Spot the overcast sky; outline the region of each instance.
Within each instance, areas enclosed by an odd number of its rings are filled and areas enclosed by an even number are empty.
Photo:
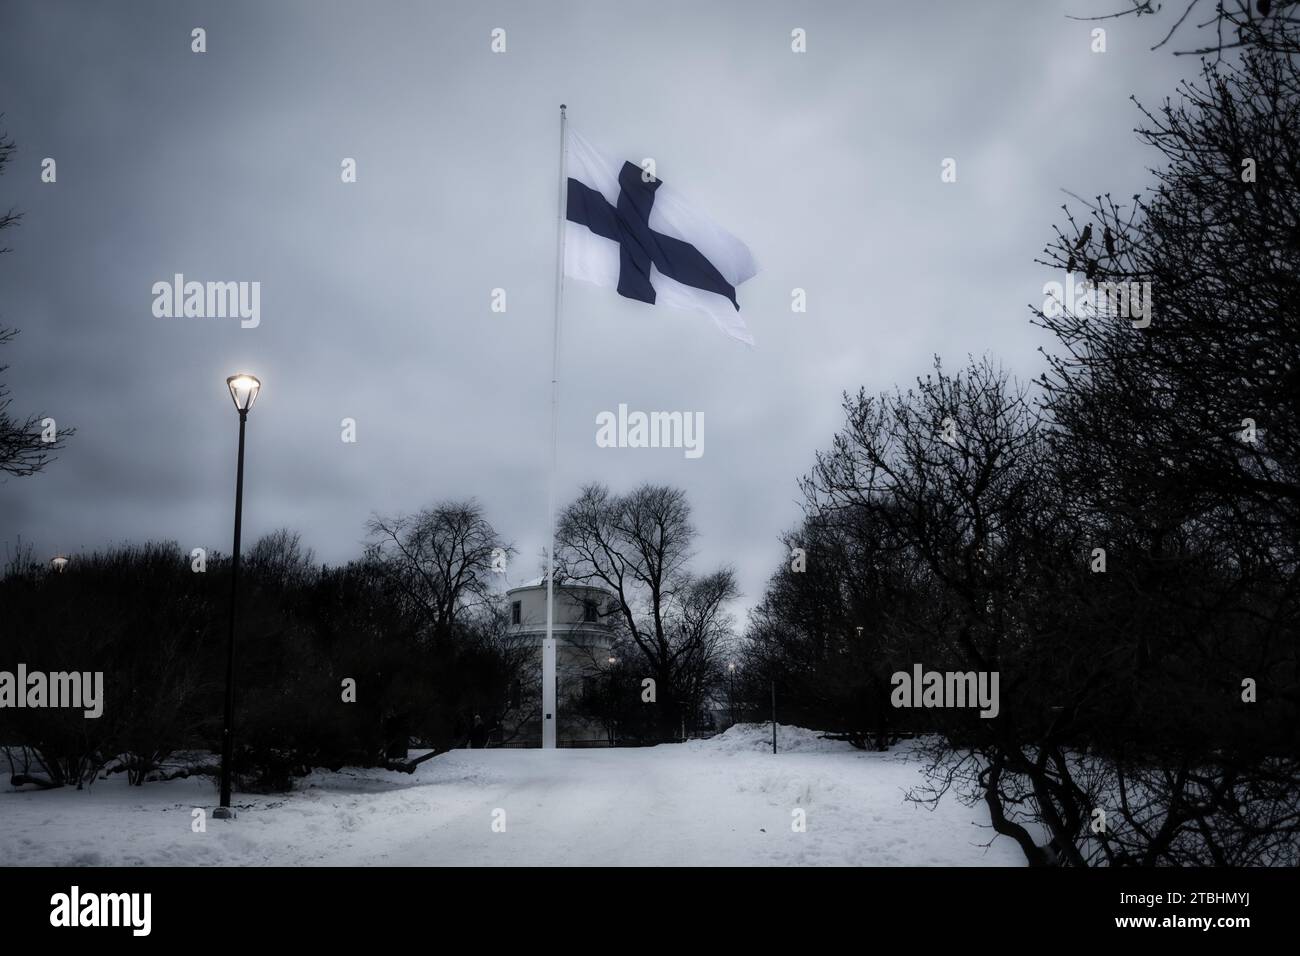
[[[520,550],[509,580],[535,576],[544,539],[560,101],[575,128],[606,153],[636,162],[652,156],[660,176],[751,247],[762,271],[738,291],[756,349],[726,338],[706,316],[646,306],[600,288],[567,282],[562,337],[559,501],[593,480],[623,491],[646,479],[686,488],[699,530],[698,568],[733,564],[750,607],[783,554],[777,536],[799,519],[797,480],[838,428],[840,392],[910,382],[938,352],[952,366],[987,351],[1024,378],[1038,373],[1043,339],[1027,313],[1052,275],[1034,264],[1070,191],[1126,196],[1149,184],[1154,153],[1137,143],[1131,93],[1154,105],[1196,64],[1150,48],[1167,24],[1152,18],[1107,21],[1107,53],[1091,52],[1090,25],[1066,18],[1116,9],[1118,2],[670,2],[85,3],[7,1],[0,8],[0,112],[20,151],[0,184],[0,204],[26,213],[0,261],[0,321],[23,331],[1,354],[19,415],[41,411],[78,430],[56,462],[36,477],[0,483],[0,543],[32,542],[38,557],[151,539],[229,551],[238,422],[223,380],[235,370],[257,373],[265,385],[248,422],[244,542],[280,525],[296,528],[321,559],[338,563],[360,554],[368,514],[407,512],[446,498],[478,497],[494,525]],[[245,329],[234,319],[154,318],[152,286],[180,272],[188,279],[261,282],[261,326]],[[597,448],[595,415],[618,408],[704,412],[704,451]],[[57,183],[40,182],[42,158],[57,159]],[[342,158],[357,159],[358,182],[341,183]],[[191,53],[192,28],[207,29],[207,53]],[[939,181],[944,157],[957,159],[957,183]],[[793,288],[806,289],[808,312],[791,313]],[[342,418],[357,420],[356,444],[341,441]],[[807,31],[807,53],[790,51],[792,29]],[[507,290],[507,313],[490,311],[495,287]],[[505,29],[507,53],[491,52],[490,32]]]

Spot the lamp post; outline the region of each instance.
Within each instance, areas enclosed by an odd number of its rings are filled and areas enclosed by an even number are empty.
[[[729,673],[730,681],[729,708],[732,725],[734,726],[736,722],[735,711],[735,693],[734,686],[736,666],[734,662],[729,662],[727,666]]]
[[[235,629],[237,617],[238,579],[240,560],[245,429],[247,416],[259,392],[261,383],[255,376],[241,373],[227,378],[226,383],[240,418],[231,578],[231,593],[227,655],[226,688],[222,748],[220,806],[213,813],[214,818],[233,818],[230,806],[233,751]]]
[[[774,755],[777,753],[777,735],[776,712],[776,691],[775,680],[771,679],[771,686],[772,716],[771,722],[772,730],[772,751]]]
[[[614,668],[617,663],[617,658],[611,654],[608,658],[609,670],[609,692],[610,726],[609,734],[611,746],[617,746],[616,721],[616,711],[614,695]]]
[[[57,573],[62,573],[65,569],[69,562],[69,558],[62,555],[57,555],[50,560],[50,565],[53,571]]]

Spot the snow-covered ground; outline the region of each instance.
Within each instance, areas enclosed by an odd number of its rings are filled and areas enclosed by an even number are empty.
[[[920,765],[904,748],[888,754],[866,753],[794,727],[779,727],[778,755],[771,755],[769,725],[742,725],[710,740],[635,750],[457,750],[424,762],[413,775],[383,771],[315,772],[288,795],[236,795],[236,821],[208,820],[206,832],[192,832],[192,810],[215,806],[215,789],[207,780],[179,780],[129,789],[122,774],[80,792],[0,789],[0,864],[30,865],[1024,865],[1023,857],[1009,840],[992,838],[984,808],[966,808],[949,794],[934,811],[904,801],[904,792],[922,781]],[[792,830],[796,808],[806,813],[806,832]]]

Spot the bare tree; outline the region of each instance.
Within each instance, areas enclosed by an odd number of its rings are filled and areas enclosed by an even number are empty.
[[[9,411],[12,400],[7,386],[0,380],[0,474],[23,477],[40,472],[51,460],[54,452],[64,447],[65,439],[74,433],[74,429],[67,427],[59,428],[47,439],[47,432],[43,425],[45,415],[31,415],[25,418],[14,418]],[[0,131],[0,176],[12,159],[16,148],[12,139]],[[17,225],[22,216],[11,208],[0,216],[0,232]],[[9,344],[18,333],[17,329],[0,326],[0,346]],[[0,377],[8,369],[8,365],[0,365]],[[0,255],[10,250],[0,247]]]
[[[770,580],[762,601],[751,612],[744,645],[741,687],[748,702],[764,710],[774,684],[785,722],[822,729],[842,736],[856,746],[886,750],[892,741],[893,713],[888,704],[890,675],[904,662],[917,659],[911,648],[915,626],[935,603],[933,584],[922,563],[892,527],[894,520],[882,520],[872,510],[847,506],[825,509],[812,502],[802,524],[782,537],[787,555],[802,554],[799,563],[785,559]]]
[[[1098,289],[1146,290],[1152,312],[1145,327],[1109,308],[1039,309],[1036,320],[1060,342],[1044,379],[1055,418],[1088,441],[1068,447],[1099,455],[1077,469],[1122,471],[1127,480],[1110,485],[1121,493],[1145,492],[1142,498],[1106,501],[1107,508],[1152,513],[1186,504],[1186,488],[1204,489],[1198,511],[1208,520],[1231,520],[1271,527],[1285,549],[1300,537],[1300,367],[1292,358],[1300,329],[1295,303],[1300,296],[1300,195],[1293,170],[1300,154],[1300,65],[1291,57],[1251,52],[1238,67],[1206,65],[1199,82],[1182,84],[1179,99],[1144,113],[1147,122],[1141,134],[1167,161],[1153,197],[1122,206],[1107,196],[1097,198],[1082,229],[1071,217],[1046,251],[1043,263],[1058,269],[1087,264]],[[1211,504],[1238,501],[1239,509],[1214,515]]]
[[[694,577],[687,569],[695,533],[684,491],[666,486],[645,484],[624,495],[613,495],[602,484],[587,485],[562,514],[557,530],[557,554],[562,571],[570,580],[604,585],[614,592],[620,623],[655,681],[661,739],[672,739],[681,723],[719,678],[719,660],[724,639],[731,625],[725,608],[737,593],[733,574],[725,568],[703,578]]]
[[[11,160],[16,150],[16,143],[4,132],[0,131],[0,175],[3,175],[5,169]],[[17,225],[23,215],[12,208],[0,215],[0,232]],[[6,247],[0,246],[0,255],[9,251]],[[0,113],[0,121],[4,114]]]
[[[281,528],[264,535],[257,541],[244,560],[252,576],[265,583],[273,583],[280,587],[301,584],[309,573],[315,561],[314,551],[310,548],[303,549],[300,533],[287,528]]]
[[[1099,196],[1085,225],[1068,217],[1043,261],[1085,281],[1084,309],[1055,301],[1035,310],[1038,322],[1058,337],[1036,396],[984,362],[952,376],[939,369],[906,392],[845,398],[845,426],[805,482],[816,560],[850,560],[851,573],[913,595],[907,617],[879,615],[877,653],[891,663],[1000,673],[1002,702],[997,718],[985,720],[947,708],[907,715],[910,728],[925,732],[931,783],[913,796],[934,801],[949,791],[987,806],[994,831],[1016,841],[1032,865],[1295,865],[1300,816],[1295,641],[1300,595],[1300,441],[1296,361],[1300,205],[1293,173],[1300,146],[1300,75],[1292,55],[1251,49],[1234,65],[1216,63],[1148,119],[1142,134],[1166,159],[1153,197],[1125,206]],[[817,666],[859,597],[833,575],[796,586],[780,575],[759,620],[764,647],[778,649],[769,665]],[[851,560],[872,537],[890,547],[887,576]],[[785,643],[773,630],[789,622],[807,636]]]
[[[1168,19],[1169,28],[1153,49],[1165,47],[1175,36],[1192,35],[1197,42],[1191,47],[1175,50],[1175,55],[1221,55],[1227,51],[1248,48],[1288,54],[1300,53],[1300,16],[1296,16],[1300,0],[1154,0],[1129,0],[1126,6],[1093,16],[1071,16],[1075,20],[1102,21],[1131,17],[1158,16]]]
[[[403,600],[424,619],[436,640],[447,637],[464,611],[484,607],[491,593],[494,559],[512,554],[514,550],[503,542],[483,514],[480,505],[475,500],[445,502],[410,516],[390,518],[372,517],[367,526],[373,539],[367,549],[367,556],[381,565]]]

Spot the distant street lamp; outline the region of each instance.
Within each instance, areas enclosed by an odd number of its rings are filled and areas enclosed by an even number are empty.
[[[617,658],[611,654],[607,659],[610,666],[609,673],[609,691],[610,725],[609,735],[611,746],[617,746],[616,715],[614,681],[614,673],[613,669],[617,662]]]
[[[247,415],[259,392],[261,383],[256,377],[243,373],[228,377],[226,381],[240,420],[231,579],[231,594],[227,656],[226,689],[222,750],[220,805],[214,812],[214,818],[229,818],[233,816],[230,807],[233,752],[235,634],[237,617],[238,575],[240,562],[245,430]]]
[[[734,662],[730,662],[727,666],[730,678],[730,692],[729,697],[731,722],[734,726],[736,722],[735,711],[735,690],[734,686],[736,666]]]
[[[65,556],[59,555],[52,558],[50,562],[50,565],[53,571],[60,573],[64,571],[69,562],[69,558]]]

